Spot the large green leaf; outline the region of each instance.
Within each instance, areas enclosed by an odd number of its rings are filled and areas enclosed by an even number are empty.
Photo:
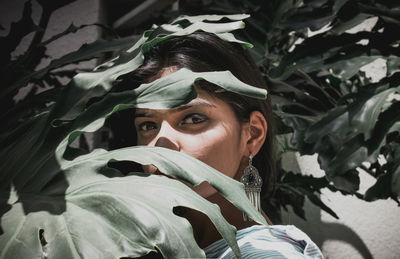
[[[167,174],[184,180],[194,185],[207,181],[236,206],[246,211],[248,215],[259,223],[266,224],[265,220],[246,199],[243,185],[220,173],[201,162],[179,152],[157,147],[132,147],[109,152],[98,150],[70,161],[60,161],[61,171],[41,192],[36,194],[19,192],[18,196],[24,200],[23,208],[20,200],[11,203],[13,208],[3,216],[4,235],[0,237],[1,250],[3,258],[27,258],[33,254],[41,255],[42,248],[38,238],[40,229],[44,229],[44,234],[47,244],[44,251],[52,258],[65,257],[70,258],[91,257],[113,258],[121,256],[140,256],[157,249],[167,258],[174,258],[204,256],[203,251],[196,246],[190,225],[186,220],[173,214],[172,209],[177,206],[189,207],[207,214],[238,257],[240,253],[235,240],[235,229],[223,219],[217,206],[200,197],[183,184],[165,177],[138,173],[123,177],[117,170],[105,167],[110,160],[131,160],[146,164],[153,164]],[[69,182],[64,196],[65,180]],[[186,249],[170,249],[178,247]]]
[[[142,50],[143,52],[147,52],[151,48],[157,44],[168,39],[179,36],[187,35],[197,31],[203,31],[211,33],[215,33],[217,36],[222,33],[224,34],[231,31],[244,28],[245,24],[241,21],[238,21],[226,23],[208,23],[200,21],[196,21],[196,22],[192,24],[185,28],[183,28],[177,25],[175,26],[163,27],[169,29],[173,33],[165,34],[159,34],[155,37],[144,44],[143,43]]]
[[[179,24],[183,22],[183,21],[187,21],[191,23],[193,23],[201,21],[219,21],[224,18],[234,21],[243,20],[250,17],[251,16],[247,14],[243,14],[223,15],[217,15],[213,14],[215,15],[204,15],[190,16],[184,15],[180,16],[170,23],[173,24]]]
[[[359,94],[359,98],[350,105],[348,106],[340,106],[330,111],[317,123],[312,126],[307,132],[305,141],[310,142],[314,142],[319,139],[328,134],[332,134],[343,138],[344,137],[351,132],[356,133],[364,133],[366,139],[370,139],[372,130],[378,117],[384,109],[385,104],[389,102],[388,96],[399,91],[400,91],[400,87],[396,88],[391,88],[387,89],[383,88],[375,94],[374,92],[365,96]]]

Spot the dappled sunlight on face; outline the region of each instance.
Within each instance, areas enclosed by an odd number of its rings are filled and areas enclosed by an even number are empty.
[[[199,90],[198,97],[187,104],[173,109],[163,110],[137,109],[135,113],[135,124],[139,145],[159,146],[182,152],[198,159],[221,172],[230,177],[235,178],[245,151],[246,143],[242,135],[242,128],[234,113],[233,109],[225,102],[212,96],[205,91]],[[151,166],[144,166],[144,171],[155,174],[157,169]],[[210,190],[204,191],[201,186],[205,186],[209,184],[204,183],[195,188],[200,193],[209,193]]]

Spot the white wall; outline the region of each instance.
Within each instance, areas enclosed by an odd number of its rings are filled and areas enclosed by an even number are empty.
[[[323,253],[326,258],[344,258],[348,259],[371,258],[383,258],[388,259],[393,258],[400,258],[400,226],[398,222],[400,218],[400,210],[394,201],[388,200],[381,200],[373,202],[366,202],[359,199],[354,196],[344,196],[339,193],[333,193],[328,190],[324,190],[320,198],[339,216],[338,220],[318,208],[307,201],[306,212],[307,222],[291,213],[283,213],[283,220],[285,224],[294,224],[308,234],[317,244],[322,249]],[[299,167],[302,173],[307,175],[322,176],[323,174],[318,165],[316,156],[304,156],[302,157],[297,154],[291,154],[292,161],[291,168]],[[374,184],[375,180],[366,174],[360,174],[361,181],[360,192],[364,193],[367,188]]]

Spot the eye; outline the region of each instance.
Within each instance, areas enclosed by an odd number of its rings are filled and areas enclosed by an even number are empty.
[[[190,114],[185,117],[180,123],[181,125],[190,124],[198,124],[203,122],[207,120],[208,119],[206,115],[195,113],[194,114]]]
[[[148,121],[146,122],[140,123],[137,128],[138,131],[148,131],[156,129],[157,127],[156,123]]]

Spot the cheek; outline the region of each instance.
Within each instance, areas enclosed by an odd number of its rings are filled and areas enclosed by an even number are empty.
[[[241,158],[241,147],[238,132],[232,130],[228,127],[226,127],[222,124],[219,124],[218,126],[196,135],[191,136],[187,136],[187,139],[181,143],[181,151],[198,159],[221,172],[230,177],[234,177],[238,170]]]

